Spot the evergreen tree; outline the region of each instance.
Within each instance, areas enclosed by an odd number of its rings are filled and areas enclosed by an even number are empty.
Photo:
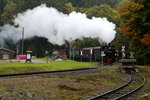
[[[3,24],[3,23],[1,19],[1,15],[3,12],[4,8],[6,4],[6,0],[1,0],[0,3],[0,26],[4,25]]]
[[[17,5],[13,2],[9,2],[4,8],[4,11],[1,15],[1,22],[5,24],[13,24],[13,20],[17,13],[16,6]]]
[[[82,47],[80,48],[87,47],[96,47],[101,45],[102,43],[103,42],[99,42],[98,38],[93,38],[95,39],[91,38],[83,38],[83,40],[76,40],[75,42],[75,46],[78,47]]]

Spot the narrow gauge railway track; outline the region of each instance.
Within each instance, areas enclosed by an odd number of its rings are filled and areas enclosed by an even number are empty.
[[[137,91],[145,85],[146,80],[143,76],[136,74],[127,74],[129,78],[129,81],[123,85],[117,88],[107,92],[103,94],[92,97],[86,100],[119,100],[127,98],[128,96]]]
[[[92,70],[93,69],[93,70],[98,68],[99,67],[92,68],[90,67],[88,68],[84,68],[74,69],[62,70],[50,71],[36,72],[24,73],[10,74],[4,74],[0,75],[0,78],[7,77],[20,76],[27,76],[32,75],[45,74],[51,74],[60,73],[73,72],[78,71],[82,71],[86,70],[84,71],[88,70]]]

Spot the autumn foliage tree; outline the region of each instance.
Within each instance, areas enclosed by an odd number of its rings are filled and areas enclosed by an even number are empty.
[[[147,46],[148,46],[148,49],[150,49],[150,34],[145,34],[141,40],[141,42]]]
[[[119,16],[122,20],[120,26],[120,30],[123,34],[125,37],[129,37],[130,39],[129,44],[130,50],[131,50],[135,51],[137,58],[144,59],[144,63],[145,62],[149,60],[150,60],[150,27],[150,1],[148,0],[128,0],[122,4],[118,7]]]

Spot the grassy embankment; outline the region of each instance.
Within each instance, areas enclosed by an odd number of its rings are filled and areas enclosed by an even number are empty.
[[[102,93],[112,89],[112,88],[117,87],[121,84],[121,82],[125,81],[124,77],[120,75],[119,76],[116,72],[117,68],[118,70],[117,66],[112,67],[104,68],[102,72],[92,73],[82,73],[78,75],[72,75],[74,76],[66,75],[42,75],[23,77],[19,77],[1,78],[0,81],[0,90],[1,92],[0,97],[4,99],[11,100],[36,100],[40,99],[49,100],[77,100],[85,98],[89,96],[96,95],[100,93]]]
[[[150,100],[150,66],[141,66],[137,65],[136,67],[138,67],[140,71],[140,74],[144,76],[145,77],[147,81],[146,80],[146,85],[144,87],[141,91],[143,94],[144,92],[144,95],[137,99],[140,100]]]
[[[0,60],[0,63],[9,62],[8,60]]]
[[[0,74],[7,74],[22,73],[33,72],[48,71],[59,70],[74,69],[79,68],[92,67],[96,67],[97,65],[97,63],[81,62],[72,61],[68,60],[64,60],[66,61],[57,62],[45,63],[30,63],[14,62],[10,63],[9,61],[6,63],[0,63]],[[2,60],[1,62],[3,62]],[[4,62],[6,62],[5,60]]]

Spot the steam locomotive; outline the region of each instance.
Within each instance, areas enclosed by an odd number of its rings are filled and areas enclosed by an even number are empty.
[[[105,64],[114,64],[112,63],[116,62],[117,55],[116,52],[115,47],[110,44],[108,45],[107,45],[99,47],[82,48],[73,48],[69,50],[61,50],[59,51],[59,55],[63,56],[66,55],[64,56],[71,59],[71,60],[87,62],[103,62]]]

